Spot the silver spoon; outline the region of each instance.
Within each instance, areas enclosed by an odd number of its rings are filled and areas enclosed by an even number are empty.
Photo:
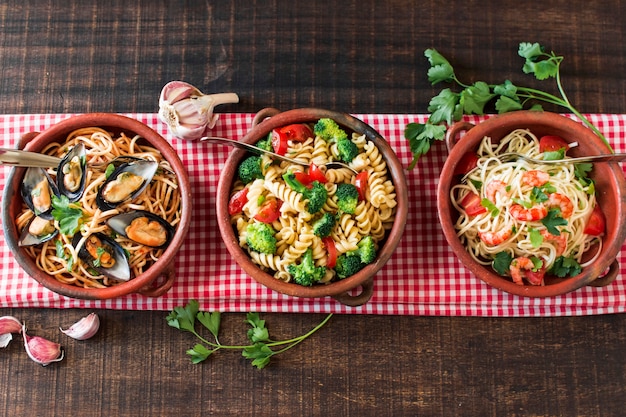
[[[310,162],[298,160],[277,154],[273,152],[262,149],[250,144],[230,139],[218,137],[201,137],[201,141],[217,143],[233,147],[241,148],[260,155],[265,154],[274,159],[276,159],[299,165],[308,166]],[[347,164],[336,161],[332,161],[325,164],[326,169],[335,169],[346,168],[355,174],[358,173]]]

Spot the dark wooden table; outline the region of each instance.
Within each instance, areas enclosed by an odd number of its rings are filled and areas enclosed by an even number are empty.
[[[522,73],[516,46],[522,41],[539,42],[565,56],[562,79],[571,100],[584,112],[625,113],[626,3],[616,1],[420,1],[226,1],[216,2],[147,1],[6,0],[0,4],[0,112],[9,113],[156,112],[159,89],[171,79],[184,79],[208,92],[235,91],[241,96],[240,104],[221,107],[219,111],[255,112],[267,105],[284,109],[314,105],[354,113],[424,113],[434,91],[424,75],[428,66],[422,51],[433,46],[452,59],[466,80],[482,79],[497,82],[507,78],[554,91],[553,83],[537,83]],[[65,361],[43,368],[28,360],[18,342],[0,351],[0,414],[8,416],[160,416],[265,416],[327,415],[604,416],[624,414],[626,375],[626,315],[548,318],[508,318],[337,316],[311,339],[284,354],[263,371],[254,368],[236,352],[221,352],[204,364],[192,366],[185,354],[193,339],[166,326],[165,312],[102,310],[102,330],[89,342],[69,345]],[[81,310],[1,309],[0,315],[15,315],[28,322],[33,333],[46,334],[85,315]],[[264,314],[275,336],[299,335],[321,321],[322,315]],[[223,336],[242,343],[245,339],[244,314],[224,314]]]

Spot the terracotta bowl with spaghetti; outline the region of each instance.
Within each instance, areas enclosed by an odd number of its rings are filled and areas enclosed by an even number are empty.
[[[522,285],[514,282],[511,277],[499,275],[491,266],[481,264],[475,260],[457,234],[456,223],[459,218],[459,212],[451,202],[451,189],[461,181],[465,154],[476,152],[483,138],[490,137],[493,143],[497,143],[516,129],[527,129],[538,138],[545,136],[556,136],[568,143],[576,142],[577,146],[568,148],[567,155],[572,157],[609,153],[607,147],[599,137],[579,122],[555,113],[531,111],[519,111],[492,117],[477,125],[461,122],[452,125],[447,133],[446,142],[449,153],[441,173],[438,188],[438,212],[445,237],[456,256],[475,276],[494,288],[519,296],[538,297],[558,296],[578,289],[584,286],[607,286],[619,275],[619,265],[616,258],[626,238],[626,182],[621,166],[616,163],[595,163],[589,175],[594,182],[596,199],[605,218],[606,228],[599,236],[602,242],[598,253],[597,244],[589,249],[589,265],[583,267],[581,272],[573,276],[560,278],[546,274],[540,285],[531,285],[524,280]]]
[[[40,133],[27,134],[20,141],[18,148],[35,152],[42,152],[47,146],[57,143],[64,143],[70,133],[83,128],[97,127],[109,132],[114,137],[124,134],[131,137],[136,136],[142,137],[137,144],[157,150],[162,158],[169,164],[168,175],[175,176],[180,194],[178,219],[169,237],[169,244],[163,247],[156,260],[137,274],[131,274],[129,279],[120,281],[100,288],[63,282],[43,271],[20,243],[21,233],[17,229],[16,220],[25,207],[21,192],[21,186],[28,168],[14,166],[7,178],[2,201],[2,216],[3,230],[6,241],[15,258],[24,271],[42,285],[52,291],[70,298],[85,299],[109,299],[135,293],[153,297],[161,296],[171,288],[175,280],[174,259],[187,235],[191,219],[191,193],[189,179],[183,164],[170,144],[154,130],[137,120],[122,115],[107,113],[92,113],[73,116],[58,123]]]
[[[331,297],[348,306],[358,306],[366,303],[372,297],[375,276],[390,258],[400,242],[406,221],[408,205],[406,180],[403,167],[387,141],[369,125],[350,115],[323,109],[304,108],[280,112],[275,109],[264,109],[255,116],[252,129],[240,140],[252,145],[267,137],[275,129],[296,124],[304,124],[312,126],[320,119],[327,118],[334,120],[346,132],[357,133],[376,145],[386,164],[389,178],[395,187],[397,205],[395,209],[395,217],[379,244],[375,259],[355,274],[341,279],[334,279],[327,283],[315,283],[311,285],[301,285],[291,281],[278,279],[273,273],[277,272],[263,269],[251,259],[251,255],[240,244],[239,235],[231,220],[229,209],[229,201],[232,194],[234,184],[238,177],[238,166],[249,154],[244,150],[235,150],[229,155],[219,179],[216,204],[217,218],[222,238],[228,250],[234,259],[248,275],[263,285],[280,293],[296,297]]]

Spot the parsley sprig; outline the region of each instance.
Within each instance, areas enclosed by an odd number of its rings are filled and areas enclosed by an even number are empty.
[[[176,307],[166,318],[168,325],[175,328],[192,333],[202,342],[197,344],[185,353],[191,357],[191,361],[196,364],[208,359],[212,354],[222,349],[241,350],[244,357],[252,361],[252,365],[261,369],[269,364],[271,357],[286,351],[292,348],[313,334],[327,323],[334,314],[328,314],[323,321],[307,333],[291,339],[277,341],[270,339],[268,330],[265,321],[261,319],[258,313],[248,312],[245,322],[251,326],[247,333],[247,339],[252,343],[248,345],[225,345],[220,343],[218,337],[221,321],[221,312],[204,312],[199,310],[199,304],[197,300],[190,300],[186,306]],[[196,320],[213,335],[214,342],[207,340],[196,331]]]
[[[60,232],[65,235],[72,236],[78,231],[83,222],[83,211],[79,203],[70,203],[68,198],[62,194],[60,197],[54,196],[52,198],[52,204],[53,208],[52,213],[53,218],[59,222]]]
[[[427,153],[435,140],[443,140],[448,126],[461,119],[463,115],[485,115],[485,105],[495,99],[495,110],[500,114],[523,109],[542,110],[541,106],[537,101],[559,106],[565,108],[575,115],[611,148],[606,138],[594,125],[571,104],[563,88],[560,73],[560,66],[563,60],[563,56],[558,56],[553,52],[545,52],[545,48],[538,43],[523,42],[519,44],[518,53],[525,61],[522,69],[524,73],[534,75],[537,80],[555,79],[560,97],[534,88],[518,86],[507,80],[500,84],[489,84],[483,81],[479,81],[469,84],[460,81],[449,61],[434,48],[426,49],[425,54],[431,64],[427,74],[432,86],[442,82],[454,84],[462,89],[458,93],[449,88],[442,89],[439,94],[431,99],[428,109],[430,115],[426,123],[408,123],[404,133],[414,157],[408,169],[413,169],[420,157]]]

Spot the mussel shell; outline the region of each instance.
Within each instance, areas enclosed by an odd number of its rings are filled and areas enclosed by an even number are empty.
[[[94,265],[95,260],[88,251],[85,244],[82,245],[78,253],[78,255],[85,264],[99,273],[112,279],[123,281],[129,281],[131,277],[131,273],[129,261],[125,251],[115,240],[101,233],[93,233],[105,245],[111,248],[116,263],[110,268],[106,268],[100,265]],[[77,246],[82,237],[79,233],[74,236],[74,237],[72,242],[75,248]]]
[[[174,235],[175,231],[174,227],[171,224],[161,217],[153,213],[146,211],[139,210],[119,214],[112,217],[107,220],[107,225],[118,234],[132,240],[126,233],[126,227],[131,224],[132,221],[138,218],[144,217],[151,221],[156,221],[163,227],[166,232],[166,242],[162,245],[153,247],[160,248],[164,248],[168,246]],[[148,246],[145,242],[136,242]]]
[[[96,204],[101,210],[105,211],[113,209],[124,202],[133,199],[137,196],[148,186],[157,170],[159,165],[156,161],[144,160],[138,160],[140,161],[126,163],[118,166],[100,188],[96,197]],[[143,184],[139,187],[126,198],[118,202],[112,202],[107,200],[104,193],[110,183],[118,179],[118,177],[125,173],[132,173],[143,178]]]
[[[34,214],[48,220],[53,219],[52,214],[53,207],[52,206],[52,200],[50,200],[50,205],[47,209],[40,211],[36,210],[33,201],[32,191],[41,181],[45,179],[51,193],[51,199],[53,195],[59,196],[59,192],[57,187],[53,180],[43,168],[39,168],[31,167],[26,170],[21,186],[21,195],[25,203]]]
[[[61,194],[67,196],[70,202],[78,201],[81,197],[84,191],[87,171],[86,168],[86,152],[83,144],[81,141],[71,149],[62,159],[57,168],[57,186]],[[64,171],[64,168],[71,162],[74,157],[78,157],[80,166],[80,176],[78,188],[74,190],[71,190],[66,187],[65,180],[67,175]]]
[[[55,227],[54,232],[48,234],[39,236],[31,234],[29,230],[31,224],[37,217],[33,217],[29,223],[25,226],[21,233],[18,243],[18,245],[22,247],[29,246],[35,246],[50,240],[57,236],[59,231]]]

